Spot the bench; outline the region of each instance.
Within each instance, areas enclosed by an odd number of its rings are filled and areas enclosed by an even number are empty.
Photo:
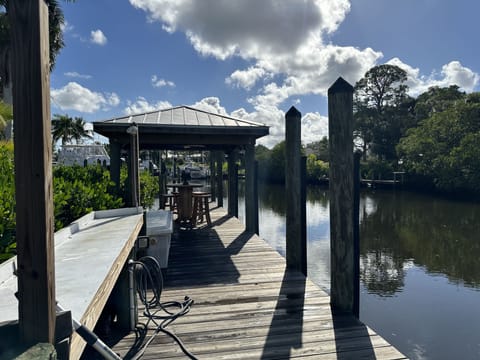
[[[71,316],[79,321],[89,329],[93,330],[119,278],[125,278],[125,265],[131,254],[143,224],[143,208],[125,208],[92,212],[74,222],[67,227],[55,232],[55,273],[56,299],[61,306],[71,312]],[[18,319],[18,302],[14,295],[17,290],[17,280],[12,272],[12,264],[16,258],[12,258],[0,265],[0,323],[10,323]],[[73,333],[70,344],[70,359],[79,359],[86,344],[78,334]],[[122,292],[128,294],[128,282],[123,279],[120,287]],[[126,314],[127,320],[130,315]]]

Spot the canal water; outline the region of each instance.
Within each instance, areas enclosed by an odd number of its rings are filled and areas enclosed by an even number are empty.
[[[360,319],[380,334],[411,359],[480,359],[480,204],[448,200],[435,197],[406,192],[365,190],[361,195],[360,208],[360,261],[361,271]],[[317,187],[309,187],[307,196],[308,275],[312,280],[328,291],[329,287],[330,256],[329,245],[329,211],[328,190]],[[285,254],[285,198],[283,186],[260,186],[259,193],[259,212],[260,236],[268,242],[281,254]],[[244,198],[239,201],[239,217],[244,219]]]

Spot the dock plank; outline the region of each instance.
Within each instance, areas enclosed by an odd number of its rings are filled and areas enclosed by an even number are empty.
[[[169,325],[168,329],[180,337],[187,349],[200,359],[405,359],[406,357],[380,336],[352,316],[331,314],[329,295],[300,273],[286,270],[285,259],[257,235],[245,233],[243,224],[237,218],[227,217],[223,209],[217,207],[211,211],[213,226],[186,231],[174,230],[168,269],[164,275],[165,284],[161,297],[162,302],[183,300],[185,295],[194,299],[194,304],[189,313]],[[161,333],[152,341],[142,359],[183,359],[187,358],[171,338]],[[117,343],[113,350],[123,356],[127,354],[137,338],[132,332]],[[139,318],[141,323],[147,323],[140,305]]]

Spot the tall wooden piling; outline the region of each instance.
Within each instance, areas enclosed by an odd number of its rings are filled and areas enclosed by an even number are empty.
[[[302,221],[302,215],[306,212],[301,208],[306,206],[302,201],[302,184],[301,141],[301,114],[296,108],[292,106],[285,116],[286,132],[286,167],[285,171],[286,189],[286,259],[288,268],[306,272],[306,247],[303,227],[306,227],[305,220]]]
[[[255,159],[255,144],[247,144],[245,147],[245,226],[247,231],[254,233],[259,234],[258,202],[258,192],[257,167]]]
[[[353,146],[353,87],[340,77],[328,90],[329,136],[330,172],[329,178],[330,196],[330,226],[331,248],[331,304],[334,311],[354,313],[355,301],[356,282],[355,261],[353,221],[354,217]]]
[[[16,227],[18,273],[19,321],[20,336],[25,343],[54,342],[55,328],[55,291],[53,203],[52,156],[49,72],[50,74],[48,20],[48,9],[43,0],[9,1],[8,6],[8,14],[11,27],[12,68],[13,82],[13,107],[15,115],[15,147]]]

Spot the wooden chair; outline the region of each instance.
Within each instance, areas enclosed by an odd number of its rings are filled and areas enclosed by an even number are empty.
[[[194,226],[198,223],[201,223],[206,219],[208,225],[211,225],[210,211],[209,206],[209,199],[212,193],[206,192],[192,192],[193,202],[193,209],[192,222]]]

